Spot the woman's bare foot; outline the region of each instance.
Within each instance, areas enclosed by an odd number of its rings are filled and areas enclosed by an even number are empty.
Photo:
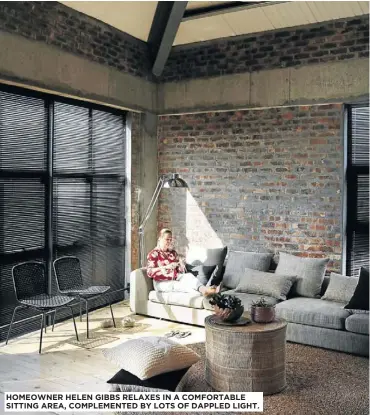
[[[205,297],[209,297],[220,292],[220,286],[212,286],[206,287],[208,286],[201,286],[199,290]]]

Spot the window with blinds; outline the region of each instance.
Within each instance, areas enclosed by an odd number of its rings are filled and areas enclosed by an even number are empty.
[[[348,146],[347,169],[347,234],[346,271],[348,275],[358,276],[361,266],[369,267],[369,107],[364,105],[357,105],[348,107]]]
[[[15,297],[11,271],[14,265],[29,260],[39,260],[48,265],[57,257],[64,255],[74,255],[80,259],[83,274],[87,283],[110,285],[114,291],[124,287],[125,251],[125,113],[98,106],[88,105],[55,97],[0,85],[0,341],[6,334],[15,304]],[[33,317],[33,313],[27,310],[18,314],[17,320]],[[50,292],[54,291],[56,287],[54,275],[48,275]],[[19,325],[19,330],[38,328],[39,322],[36,318],[34,327],[29,324]]]

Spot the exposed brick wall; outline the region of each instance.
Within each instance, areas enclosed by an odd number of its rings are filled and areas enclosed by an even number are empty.
[[[340,21],[296,29],[289,29],[266,33],[242,36],[194,44],[177,46],[173,48],[161,78],[162,82],[186,79],[256,71],[268,69],[303,65],[365,57],[369,57],[369,16],[367,16],[346,21]]]
[[[140,163],[141,141],[141,131],[142,115],[138,113],[132,113],[131,151],[131,228],[131,270],[138,268],[139,264],[139,240],[138,236],[139,220],[139,201],[140,179],[140,175],[141,167]]]
[[[233,249],[257,251],[288,252],[303,256],[332,258],[328,269],[340,270],[341,240],[341,168],[342,152],[340,133],[341,105],[331,105],[278,108],[232,112],[215,112],[174,116],[161,116],[159,122],[159,163],[160,173],[179,172],[189,185],[188,194],[162,191],[160,198],[158,228],[171,227],[178,241],[178,250],[183,251],[186,244],[191,243],[206,245],[224,244]]]
[[[147,77],[150,71],[150,64],[147,44],[110,26],[76,11],[57,2],[16,1],[18,2],[0,2],[0,29],[32,39],[56,46],[70,52],[134,75],[142,77]]]

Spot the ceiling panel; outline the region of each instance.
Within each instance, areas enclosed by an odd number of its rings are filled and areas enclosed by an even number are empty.
[[[204,41],[216,38],[234,36],[235,34],[229,26],[224,20],[224,15],[217,15],[215,16],[205,17],[205,18],[186,21],[181,23],[177,34],[175,40],[174,45],[179,44],[187,43]]]
[[[364,11],[365,9],[367,14],[369,11],[369,2],[359,2],[355,1],[350,3],[351,8],[354,15],[356,16],[364,14]]]
[[[252,33],[260,31],[273,30],[274,28],[272,24],[268,18],[263,11],[262,6],[257,8],[247,9],[225,14],[224,15],[225,20],[229,25],[235,33],[237,35],[248,33]]]
[[[293,21],[295,25],[302,25],[315,23],[316,19],[308,6],[306,2],[292,2],[288,3],[283,3],[268,7],[265,7],[262,9],[265,14],[275,29],[287,27],[291,26]]]
[[[271,1],[267,4],[252,8],[217,14],[185,21],[181,23],[173,45],[185,44],[238,35],[254,33],[303,25],[366,14],[369,12],[369,2],[365,1],[298,1],[276,2]],[[106,23],[143,41],[147,40],[157,5],[158,1],[62,1],[63,4],[76,10]],[[189,1],[186,9],[214,6],[226,3],[225,1]]]
[[[355,14],[353,10],[352,2],[344,1],[330,1],[326,2],[322,1],[315,2],[311,1],[310,2],[306,2],[312,12],[315,16],[318,22],[324,21],[332,19],[337,19],[349,16],[354,16]],[[357,2],[353,2],[357,5]]]
[[[364,14],[368,14],[369,12],[369,5],[370,3],[365,1],[360,1],[362,2],[357,2],[361,9]]]
[[[275,3],[271,2],[266,5],[255,8],[248,9],[182,22],[179,29],[178,35],[175,40],[174,45],[178,45],[231,36],[267,31],[277,29],[299,26],[366,14],[369,12],[369,2],[349,1],[287,1],[289,2]],[[207,29],[207,25],[212,25],[211,29]],[[223,16],[223,22],[219,17]],[[199,36],[202,32],[203,36]],[[216,26],[213,24],[217,22]]]
[[[142,40],[147,41],[154,15],[157,5],[157,1],[62,1],[63,4],[85,14],[95,18],[137,38]]]

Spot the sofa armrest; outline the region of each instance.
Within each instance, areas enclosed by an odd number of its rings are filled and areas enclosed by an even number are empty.
[[[146,268],[140,268],[131,272],[130,277],[130,307],[131,311],[137,314],[146,314],[149,292],[153,290],[153,283],[152,279],[148,278],[146,272]]]

